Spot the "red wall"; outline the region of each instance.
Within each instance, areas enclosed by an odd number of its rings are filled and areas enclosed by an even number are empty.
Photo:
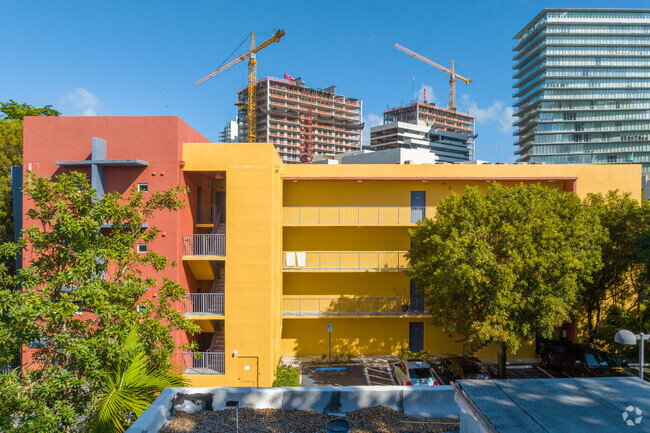
[[[81,160],[90,159],[93,136],[106,140],[107,159],[139,159],[149,162],[149,167],[106,167],[105,172],[105,191],[125,193],[136,183],[148,183],[149,191],[167,190],[177,185],[184,185],[185,180],[182,171],[182,142],[210,142],[205,138],[178,117],[24,117],[24,142],[23,165],[25,171],[30,170],[42,177],[50,177],[69,170],[56,166],[55,161]],[[164,235],[150,244],[149,248],[177,262],[177,267],[153,275],[160,281],[164,277],[177,281],[186,288],[191,284],[183,268],[182,257],[182,235],[189,232],[182,225],[182,212],[159,212],[148,225],[158,227]],[[179,346],[187,342],[187,338],[183,332],[175,332],[174,336]],[[154,298],[158,290],[150,288],[142,299]],[[23,199],[24,213],[31,204]],[[29,265],[29,257],[24,257],[24,265]],[[89,174],[90,169],[75,169]],[[23,213],[23,227],[28,224]],[[175,361],[180,362],[180,356]]]

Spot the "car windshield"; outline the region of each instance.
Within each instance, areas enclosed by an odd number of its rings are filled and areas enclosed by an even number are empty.
[[[462,366],[463,373],[468,375],[475,374],[481,374],[485,373],[485,369],[482,364],[472,363],[463,363]]]
[[[609,354],[605,353],[585,353],[585,360],[586,364],[590,367],[618,367],[619,363]]]
[[[415,379],[427,379],[432,377],[432,375],[430,369],[424,368],[411,368],[413,369],[409,369],[409,374],[410,378]]]

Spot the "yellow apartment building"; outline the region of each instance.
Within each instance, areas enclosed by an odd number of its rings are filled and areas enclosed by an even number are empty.
[[[453,193],[462,194],[466,186],[477,185],[485,190],[494,181],[508,185],[537,183],[562,191],[575,191],[579,196],[616,189],[629,192],[639,200],[641,165],[314,165],[284,165],[272,143],[212,143],[177,117],[29,117],[25,119],[23,170],[31,170],[40,176],[52,176],[72,169],[88,173],[97,192],[128,191],[133,185],[150,192],[180,185],[189,187],[185,209],[158,215],[150,224],[159,228],[163,235],[147,246],[177,262],[179,266],[151,276],[174,279],[187,288],[187,297],[176,308],[199,325],[202,333],[193,336],[174,330],[178,349],[173,361],[181,365],[194,386],[271,386],[281,355],[320,355],[328,352],[328,328],[331,324],[333,351],[357,354],[396,354],[401,348],[426,349],[436,354],[474,352],[480,357],[495,358],[496,347],[467,347],[463,336],[446,333],[431,325],[420,294],[403,272],[409,265],[404,255],[410,246],[409,232],[422,217],[434,217],[438,201]],[[516,356],[534,357],[534,342],[527,342]],[[184,353],[183,345],[196,341],[199,353]],[[157,297],[157,289],[152,286],[138,302]],[[30,224],[24,213],[30,204],[23,199],[23,225]]]
[[[281,355],[320,355],[328,352],[328,326],[332,327],[332,351],[359,354],[393,354],[406,347],[414,351],[426,349],[434,353],[463,353],[469,350],[462,335],[446,333],[429,324],[422,297],[404,274],[409,265],[404,255],[410,246],[409,229],[414,229],[419,218],[434,216],[437,202],[453,193],[462,194],[467,185],[486,189],[492,181],[508,185],[539,183],[553,189],[576,192],[579,196],[616,189],[629,192],[639,200],[641,195],[638,179],[641,168],[637,165],[283,165],[271,143],[184,143],[183,148],[184,174],[188,185],[200,183],[205,204],[214,193],[209,186],[214,177],[225,194],[221,211],[225,216],[226,254],[220,258],[225,264],[224,315],[219,320],[223,321],[225,362],[223,375],[189,374],[195,386],[246,385],[270,386]],[[196,278],[213,278],[208,270],[210,257],[184,256]],[[496,358],[495,344],[473,349],[478,357]],[[517,353],[517,357],[534,357],[534,342],[529,342]],[[212,225],[195,224],[195,232],[208,231]]]

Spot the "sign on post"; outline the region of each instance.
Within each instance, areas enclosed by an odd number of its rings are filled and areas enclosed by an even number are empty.
[[[329,352],[329,365],[331,365],[331,337],[333,329],[333,325],[329,324],[327,326],[328,334]]]

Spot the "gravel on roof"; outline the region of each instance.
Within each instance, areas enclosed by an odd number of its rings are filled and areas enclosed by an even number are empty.
[[[239,408],[239,433],[303,433],[325,432],[327,422],[336,419],[336,416],[320,414],[309,410],[257,409]],[[350,433],[441,432],[458,429],[457,419],[434,419],[410,418],[402,413],[386,407],[379,407],[360,409],[346,414],[344,419],[350,423]],[[179,433],[236,432],[235,409],[227,409],[215,411],[201,411],[190,414],[180,412],[166,425],[158,433]]]

